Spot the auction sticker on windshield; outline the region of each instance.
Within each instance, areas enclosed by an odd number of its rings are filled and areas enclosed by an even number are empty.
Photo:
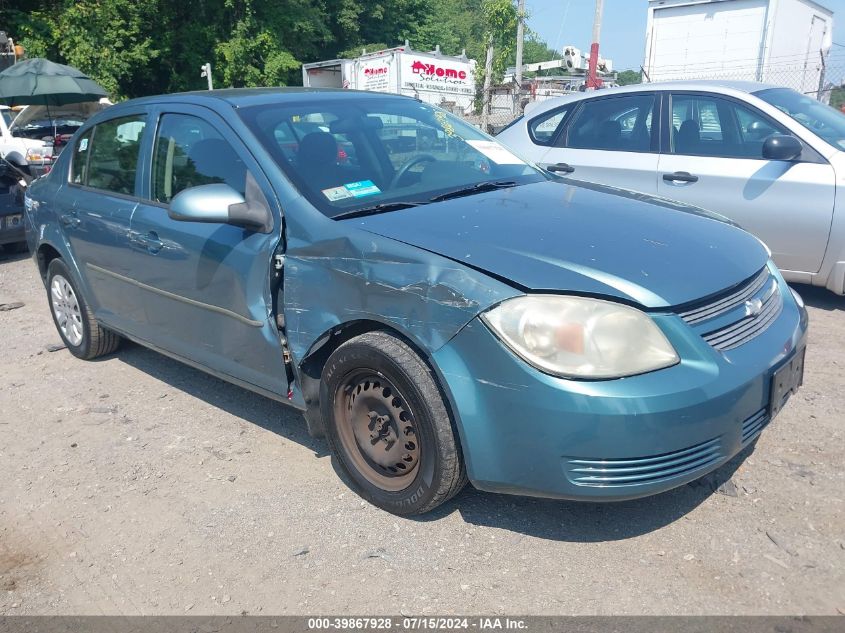
[[[481,140],[466,140],[466,142],[478,151],[497,164],[526,164],[525,162],[498,143],[493,141]]]
[[[370,180],[365,180],[346,184],[342,186],[331,188],[321,190],[328,200],[332,201],[336,201],[348,198],[360,198],[381,193],[380,188]]]

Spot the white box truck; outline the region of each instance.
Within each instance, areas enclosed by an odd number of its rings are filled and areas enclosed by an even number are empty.
[[[304,64],[302,70],[304,87],[326,87],[354,89],[408,95],[434,105],[446,107],[460,113],[472,111],[475,95],[475,72],[476,62],[464,56],[446,56],[436,51],[427,53],[412,50],[410,46],[406,45],[366,54],[354,59],[338,59]]]
[[[832,44],[833,12],[813,0],[649,0],[644,69],[649,81],[708,79],[750,80],[782,85],[814,96],[824,86],[823,63]]]

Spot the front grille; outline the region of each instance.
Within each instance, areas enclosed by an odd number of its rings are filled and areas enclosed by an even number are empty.
[[[719,461],[722,456],[719,437],[685,449],[652,457],[621,459],[567,459],[568,466],[567,477],[573,484],[586,486],[605,487],[639,485],[658,482],[670,478],[681,477],[707,467]]]
[[[742,425],[741,443],[744,445],[759,434],[765,427],[769,423],[770,419],[767,408],[763,408],[745,420]]]
[[[699,331],[706,342],[719,351],[727,351],[737,348],[765,331],[779,316],[783,307],[783,299],[776,280],[766,267],[760,273],[739,287],[703,304],[699,304],[678,313],[684,321]]]

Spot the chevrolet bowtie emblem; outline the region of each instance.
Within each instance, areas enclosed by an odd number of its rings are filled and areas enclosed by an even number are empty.
[[[751,316],[751,317],[759,315],[762,310],[763,305],[763,301],[758,298],[753,299],[745,301],[745,308],[746,316]]]

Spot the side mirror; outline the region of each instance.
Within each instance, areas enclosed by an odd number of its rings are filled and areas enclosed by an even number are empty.
[[[168,208],[168,215],[173,219],[179,221],[232,224],[265,233],[272,231],[273,220],[269,209],[263,200],[256,200],[249,186],[255,184],[248,175],[247,184],[247,197],[249,201],[227,184],[219,183],[197,186],[183,190],[173,197]]]
[[[776,134],[768,137],[764,142],[762,150],[763,159],[772,160],[790,161],[797,159],[801,154],[803,150],[803,146],[799,140],[793,136],[789,135],[780,135]]]

